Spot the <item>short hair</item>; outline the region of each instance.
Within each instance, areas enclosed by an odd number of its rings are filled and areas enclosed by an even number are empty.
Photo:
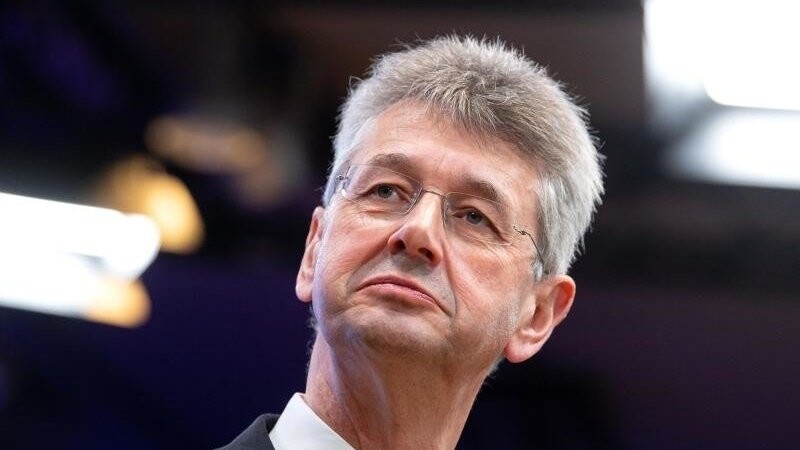
[[[565,273],[583,247],[583,238],[603,193],[602,158],[588,129],[586,110],[576,104],[557,82],[548,76],[545,69],[527,58],[523,53],[500,40],[451,35],[432,39],[378,57],[369,70],[367,78],[352,83],[348,96],[340,111],[337,134],[334,139],[334,157],[322,202],[328,204],[336,186],[336,176],[358,143],[359,133],[366,125],[391,106],[402,101],[415,101],[434,108],[446,118],[478,136],[496,137],[513,145],[526,157],[532,158],[539,172],[538,207],[536,242],[544,260],[534,265],[535,275]]]

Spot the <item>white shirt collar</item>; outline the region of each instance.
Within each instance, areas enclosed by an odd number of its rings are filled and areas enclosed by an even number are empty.
[[[307,404],[303,398],[303,394],[295,393],[289,401],[269,435],[275,450],[355,450],[349,444],[326,424]]]

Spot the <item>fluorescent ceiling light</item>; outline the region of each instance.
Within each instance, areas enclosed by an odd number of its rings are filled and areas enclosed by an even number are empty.
[[[684,90],[701,85],[708,96],[718,104],[775,109],[800,110],[800,91],[797,87],[797,81],[800,77],[800,58],[796,57],[800,33],[797,21],[800,16],[800,2],[792,0],[693,0],[646,0],[645,5],[648,60],[651,76]]]
[[[159,235],[157,227],[149,218],[139,215],[129,215],[113,210],[0,193],[0,304],[15,307],[70,316],[82,317],[123,325],[136,323],[145,316],[149,303],[143,288],[135,279],[150,265],[159,250]]]
[[[707,57],[709,62],[704,81],[705,90],[713,100],[721,104],[751,107],[800,110],[800,90],[797,85],[800,78],[800,58],[797,53],[800,42],[800,3],[794,0],[761,0],[746,2],[742,1],[714,2],[715,13],[706,37],[708,41]]]
[[[738,110],[714,115],[695,132],[669,153],[668,165],[675,174],[689,178],[731,184],[780,188],[800,188],[800,114],[794,113]]]
[[[112,274],[129,279],[137,278],[153,260],[159,248],[159,232],[152,220],[142,215],[127,215],[114,210],[0,193],[0,209],[2,216],[0,223],[0,247],[6,253],[22,254],[33,251],[39,252],[75,254],[93,258],[105,270]]]
[[[145,289],[141,282],[103,274],[91,260],[77,255],[53,253],[29,252],[17,254],[0,253],[0,305],[39,312],[96,321],[119,326],[130,327],[143,323],[149,315],[150,303]]]

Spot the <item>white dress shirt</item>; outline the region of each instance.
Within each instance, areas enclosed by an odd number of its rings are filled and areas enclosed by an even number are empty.
[[[334,431],[307,405],[301,393],[295,393],[289,401],[269,435],[275,450],[355,450],[347,442]]]

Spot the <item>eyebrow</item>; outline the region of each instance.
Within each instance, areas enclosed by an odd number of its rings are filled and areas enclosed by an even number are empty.
[[[406,155],[398,153],[386,153],[384,154],[378,154],[374,156],[367,161],[367,164],[375,165],[402,172],[414,172],[416,165]]]
[[[467,177],[459,182],[460,190],[466,193],[490,200],[497,203],[504,204],[503,198],[493,184],[483,180],[467,176]]]
[[[469,194],[493,201],[497,203],[504,204],[505,196],[501,195],[497,188],[490,182],[468,175],[457,182],[458,192]],[[416,173],[417,164],[416,166],[409,157],[400,153],[383,153],[375,155],[367,161],[367,164],[376,165],[400,172],[412,174]]]

